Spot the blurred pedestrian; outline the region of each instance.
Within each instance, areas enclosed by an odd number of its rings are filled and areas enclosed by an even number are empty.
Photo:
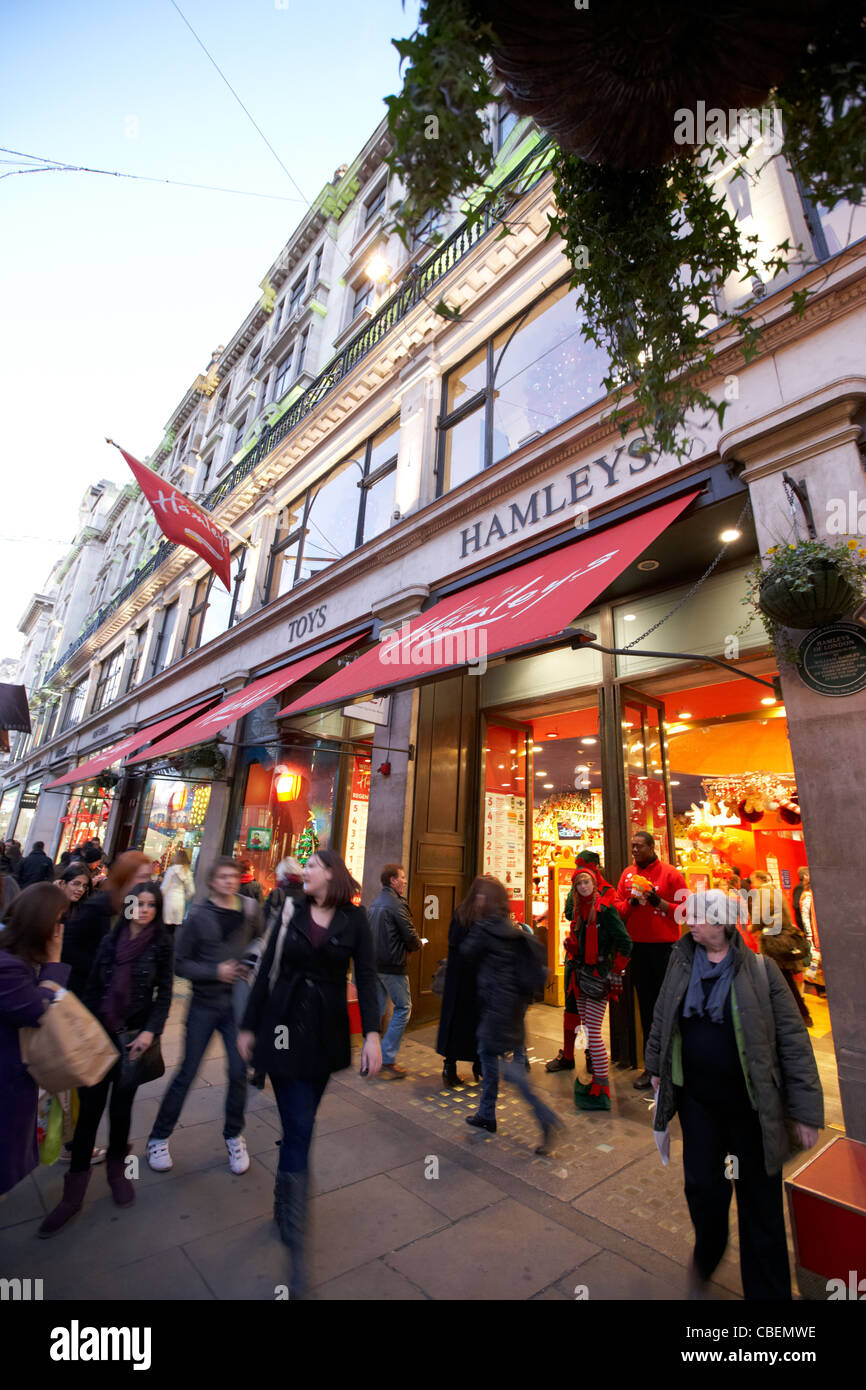
[[[262,905],[264,896],[261,886],[255,877],[252,862],[244,860],[239,863],[240,875],[240,884],[239,891],[241,895],[249,898]]]
[[[162,1101],[147,1143],[147,1159],[150,1167],[160,1173],[174,1166],[167,1143],[178,1121],[184,1103],[214,1032],[220,1032],[226,1051],[228,1074],[223,1132],[232,1173],[241,1174],[249,1169],[249,1156],[243,1134],[247,1088],[247,1068],[237,1049],[237,1029],[233,1000],[233,985],[247,973],[242,961],[251,941],[261,934],[262,924],[259,905],[239,895],[239,874],[236,860],[221,856],[209,868],[207,900],[191,907],[177,942],[175,973],[192,981],[192,993],[187,1014],[183,1061]]]
[[[126,907],[110,934],[102,939],[82,1000],[103,1025],[121,1055],[103,1079],[93,1087],[79,1087],[79,1112],[72,1143],[70,1167],[65,1177],[62,1200],[45,1219],[37,1232],[42,1238],[56,1234],[81,1208],[90,1179],[95,1137],[107,1102],[109,1107],[109,1141],[105,1172],[115,1204],[122,1207],[135,1202],[135,1188],[125,1171],[132,1111],[138,1085],[136,1065],[163,1031],[171,1003],[173,971],[173,944],[162,922],[160,889],[148,881],[134,885],[127,896]]]
[[[537,943],[511,922],[510,899],[504,884],[487,875],[476,877],[461,907],[461,915],[471,928],[460,949],[462,958],[476,967],[480,1011],[477,1043],[482,1072],[482,1092],[477,1114],[466,1117],[466,1123],[494,1134],[497,1128],[495,1113],[501,1057],[510,1052],[514,1058],[503,1065],[504,1078],[514,1084],[535,1114],[543,1132],[536,1153],[549,1155],[555,1130],[560,1129],[560,1121],[533,1091],[527,1076],[524,1019],[540,980],[543,986],[544,970],[539,961]]]
[[[458,1060],[471,1061],[474,1079],[479,1081],[482,1075],[477,1042],[479,1011],[476,966],[461,955],[461,947],[468,937],[471,923],[466,914],[467,899],[457,907],[449,925],[447,964],[437,1037],[436,1050],[444,1058],[443,1079],[445,1085],[450,1087],[465,1084],[457,1072]]]
[[[746,1300],[790,1300],[791,1290],[783,1207],[782,1168],[791,1151],[786,1121],[793,1121],[799,1145],[806,1150],[816,1144],[823,1121],[822,1090],[810,1041],[776,965],[749,952],[736,929],[736,909],[720,889],[687,896],[684,916],[690,932],[673,947],[645,1052],[656,1094],[655,1131],[665,1131],[675,1112],[681,1121],[686,1198],[696,1235],[690,1278],[692,1296],[701,1297],[727,1246],[731,1192],[736,1184],[742,1285]]]
[[[16,880],[0,860],[0,920],[4,917],[13,900],[21,891]]]
[[[751,896],[753,933],[758,937],[761,952],[775,961],[781,971],[807,1027],[813,1027],[813,1021],[799,988],[797,977],[801,978],[810,962],[811,954],[808,939],[794,922],[783,894],[765,870],[754,870],[751,876],[752,887]]]
[[[16,869],[22,858],[21,844],[16,840],[6,840],[5,849],[5,854],[10,864],[10,872],[17,877]]]
[[[411,1013],[411,998],[407,969],[408,954],[421,949],[422,941],[416,932],[405,896],[407,877],[403,866],[395,862],[384,865],[380,875],[381,891],[370,907],[369,921],[375,949],[380,1018],[384,1018],[389,999],[393,1005],[392,1016],[381,1043],[383,1073],[397,1079],[405,1078],[407,1072],[396,1060]]]
[[[359,888],[341,857],[334,850],[319,850],[308,859],[303,870],[305,901],[296,909],[290,897],[279,930],[273,931],[253,988],[238,1039],[238,1048],[244,1060],[270,1076],[281,1117],[283,1132],[274,1196],[274,1218],[291,1256],[290,1297],[303,1298],[307,1284],[305,1251],[308,1184],[308,1157],[317,1110],[331,1074],[352,1064],[347,1001],[347,969],[353,963],[365,1041],[361,1057],[361,1074],[374,1076],[382,1065],[373,941],[365,909],[351,902]]]
[[[128,851],[118,856],[113,863],[110,873],[97,889],[80,902],[76,912],[70,917],[63,944],[63,962],[72,966],[67,987],[81,998],[102,938],[108,933],[123,910],[126,897],[133,885],[143,877],[150,862],[148,857],[136,851]]]
[[[164,924],[173,935],[174,928],[182,924],[195,894],[194,878],[191,870],[189,853],[180,847],[175,853],[162,879],[163,913]]]
[[[20,859],[14,871],[20,887],[24,888],[40,882],[52,882],[54,875],[54,867],[53,862],[45,852],[44,842],[40,840],[34,843],[32,850],[24,857]]]
[[[39,883],[21,891],[8,909],[0,935],[0,1116],[0,1196],[10,1190],[38,1165],[37,1120],[38,1086],[21,1060],[19,1030],[23,1027],[38,1027],[45,1009],[50,1006],[55,996],[47,981],[65,987],[70,968],[60,963],[63,933],[62,916],[67,904],[65,897],[53,884]]]

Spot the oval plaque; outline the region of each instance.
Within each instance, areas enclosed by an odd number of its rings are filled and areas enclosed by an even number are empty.
[[[866,688],[866,630],[854,623],[834,623],[814,630],[804,639],[799,648],[802,664],[799,669],[800,678],[810,689],[828,697],[840,697],[854,694]]]

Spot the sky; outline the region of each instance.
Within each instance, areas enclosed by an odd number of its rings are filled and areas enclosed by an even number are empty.
[[[351,162],[385,113],[383,96],[400,89],[399,58],[390,40],[411,33],[417,21],[418,0],[260,0],[178,0],[179,7],[288,169],[288,176],[209,61],[171,0],[89,0],[5,0],[0,19],[0,145],[12,151],[103,169],[271,195],[250,197],[74,172],[27,173],[0,179],[0,401],[4,425],[0,442],[0,658],[19,655],[24,640],[16,625],[76,533],[79,503],[89,485],[104,478],[123,484],[131,477],[107,435],[142,460],[158,447],[168,418],[218,345],[226,343],[260,296],[259,283],[307,208],[340,164]]]

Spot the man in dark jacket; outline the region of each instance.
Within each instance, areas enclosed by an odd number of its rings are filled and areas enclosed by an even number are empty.
[[[208,875],[208,900],[190,908],[177,943],[175,973],[192,981],[193,989],[187,1016],[184,1060],[164,1097],[147,1144],[147,1163],[156,1171],[166,1171],[173,1166],[167,1142],[179,1118],[185,1100],[214,1031],[219,1031],[225,1044],[229,1073],[226,1099],[224,1133],[232,1171],[238,1175],[249,1169],[249,1159],[243,1134],[247,1088],[247,1069],[236,1048],[237,1030],[233,1000],[233,983],[246,977],[242,960],[252,939],[262,933],[261,907],[251,899],[239,896],[240,873],[234,859],[217,858]]]
[[[421,948],[424,940],[417,936],[405,896],[407,878],[403,866],[389,862],[380,874],[382,890],[371,906],[369,915],[375,950],[380,1013],[384,1015],[389,997],[394,1006],[390,1023],[382,1041],[382,1071],[396,1078],[406,1077],[406,1070],[395,1061],[411,1011],[411,998],[407,975],[407,955]]]
[[[36,883],[46,881],[53,882],[54,870],[53,862],[45,852],[44,843],[40,840],[34,844],[33,848],[26,856],[19,860],[13,871],[21,889]]]

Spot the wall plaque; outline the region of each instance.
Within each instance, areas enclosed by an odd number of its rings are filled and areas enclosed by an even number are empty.
[[[799,669],[800,678],[807,687],[825,696],[840,697],[851,695],[866,689],[866,631],[858,624],[847,622],[825,625],[810,632],[798,648],[802,663]]]

